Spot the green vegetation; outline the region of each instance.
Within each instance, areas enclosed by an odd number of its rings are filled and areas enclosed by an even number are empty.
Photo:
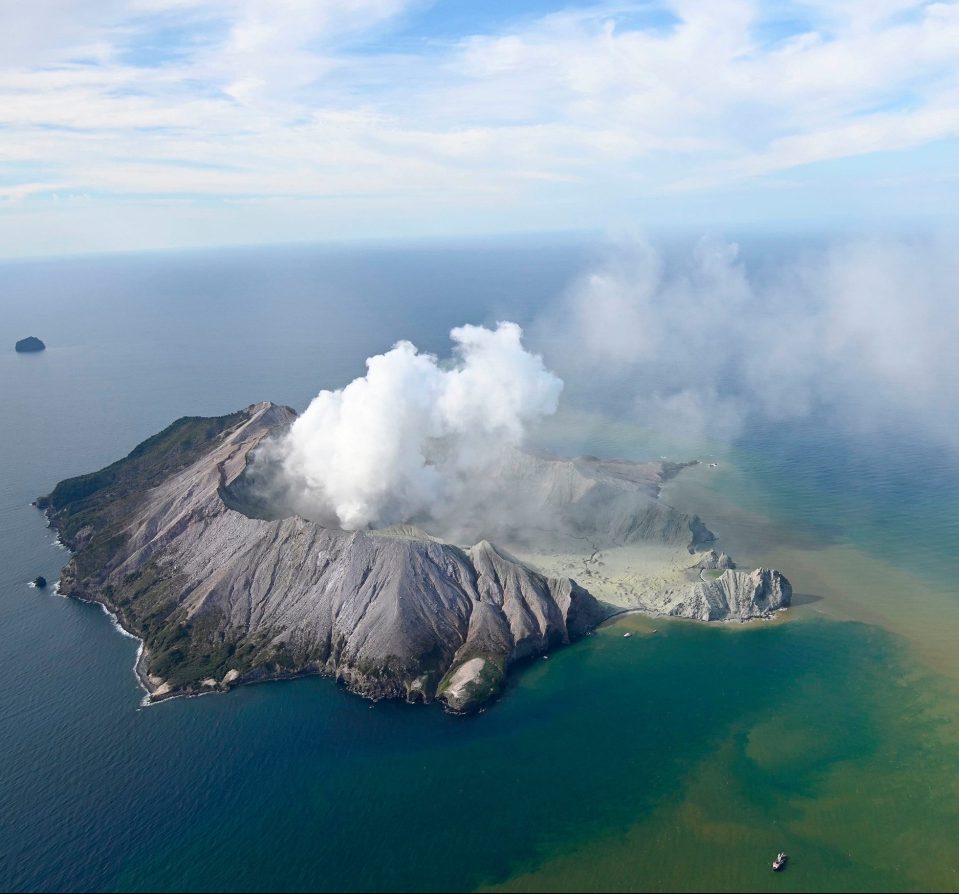
[[[231,669],[236,647],[235,643],[215,633],[217,626],[215,616],[202,615],[185,623],[174,621],[161,630],[151,642],[151,671],[170,683],[175,688],[188,685],[209,677],[220,679]]]
[[[60,482],[49,495],[38,499],[37,506],[45,510],[64,543],[74,551],[73,574],[76,589],[98,590],[115,557],[121,550],[127,538],[120,523],[149,489],[196,461],[224,433],[246,419],[243,411],[217,418],[184,417],[139,445],[126,457],[97,472],[79,476]],[[101,592],[111,605],[121,606],[132,601],[133,597],[154,589],[160,570],[153,568],[141,585],[134,580],[124,581],[134,587],[131,593]],[[151,602],[155,607],[158,598],[154,595]]]
[[[468,661],[477,658],[484,659],[484,664],[478,677],[467,684],[460,699],[461,704],[460,711],[470,712],[485,704],[501,692],[506,676],[506,664],[504,655],[489,653],[477,653],[464,658],[448,671],[437,688],[437,697],[441,696],[447,690],[456,671]]]
[[[178,599],[184,584],[177,573],[152,562],[116,581],[105,583],[128,537],[122,526],[146,492],[199,459],[220,437],[247,419],[247,413],[241,411],[220,418],[183,417],[136,447],[128,456],[99,471],[62,481],[49,495],[37,501],[74,555],[69,571],[73,591],[88,597],[99,597],[116,612],[125,625],[142,636],[151,653],[151,672],[169,681],[174,688],[186,686],[207,677],[220,678],[236,664],[237,645],[217,632],[216,618],[200,616],[185,621],[178,609]]]
[[[98,529],[106,528],[128,506],[129,502],[198,459],[214,440],[247,418],[245,412],[241,411],[222,417],[183,417],[139,445],[126,457],[98,471],[68,479],[59,483],[49,495],[38,499],[37,506],[50,512],[51,518],[66,543],[70,545],[82,529],[88,526]]]
[[[468,686],[467,691],[471,701],[477,705],[483,704],[498,694],[502,687],[506,677],[505,656],[489,654],[484,656],[485,663],[479,677]]]

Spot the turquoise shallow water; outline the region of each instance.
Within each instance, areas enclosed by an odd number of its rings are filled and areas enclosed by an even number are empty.
[[[511,315],[525,321],[579,268],[586,251],[528,244],[521,251],[479,246],[448,251],[323,252],[307,250],[9,265],[1,269],[0,333],[42,336],[50,350],[36,357],[0,352],[0,380],[8,413],[0,447],[0,887],[26,890],[467,889],[486,887],[589,889],[766,889],[768,858],[784,846],[795,859],[776,885],[788,890],[956,888],[956,686],[918,658],[911,642],[886,626],[798,611],[792,622],[733,629],[629,619],[636,635],[626,640],[615,626],[522,670],[501,702],[474,719],[451,718],[434,708],[362,701],[320,678],[269,684],[143,709],[132,669],[137,643],[116,633],[103,611],[25,586],[38,572],[54,580],[65,557],[29,501],[61,478],[105,464],[183,413],[220,413],[265,397],[302,407],[321,385],[339,384],[361,371],[363,358],[403,335],[440,352],[450,325]],[[718,505],[734,503],[773,520],[743,534],[743,547],[760,552],[788,533],[810,554],[841,545],[943,583],[941,556],[957,546],[950,461],[904,443],[890,458],[821,430],[816,438],[744,439],[708,486]],[[593,431],[591,446],[640,455],[657,447],[652,434]]]

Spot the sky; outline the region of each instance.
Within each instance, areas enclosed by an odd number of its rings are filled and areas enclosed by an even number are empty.
[[[959,2],[680,0],[673,2],[544,2],[537,0],[83,0],[0,0],[0,257],[225,245],[629,228],[776,231],[936,227],[948,223],[959,202]]]

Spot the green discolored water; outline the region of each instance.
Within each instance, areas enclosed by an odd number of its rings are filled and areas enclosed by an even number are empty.
[[[246,889],[454,890],[499,885],[531,889],[768,889],[770,856],[784,846],[794,858],[779,887],[790,890],[950,888],[953,830],[958,819],[953,777],[959,746],[937,682],[906,659],[893,638],[874,627],[817,620],[718,631],[682,623],[625,622],[529,667],[495,709],[466,721],[414,706],[386,703],[372,707],[319,679],[265,685],[139,711],[128,673],[135,645],[112,634],[98,609],[67,606],[90,635],[114,636],[115,653],[89,669],[104,676],[120,657],[110,699],[87,717],[76,716],[104,686],[86,682],[36,711],[61,711],[58,738],[7,760],[8,779],[21,780],[12,803],[31,804],[32,823],[5,831],[5,844],[24,848],[34,859],[9,880],[19,888],[40,870],[66,886],[143,890]],[[73,645],[83,659],[93,648]],[[26,783],[45,780],[39,792]]]
[[[857,624],[810,620],[739,632],[672,627],[642,642],[643,658],[625,657],[618,639],[602,650],[609,670],[640,677],[619,689],[621,724],[600,752],[623,768],[619,791],[623,815],[604,835],[571,838],[566,849],[504,885],[514,890],[636,890],[771,890],[864,890],[953,889],[957,883],[953,832],[959,819],[954,772],[959,752],[955,723],[955,700],[929,675],[907,660],[898,644],[883,632]],[[792,855],[788,871],[773,880],[767,862],[782,848]],[[640,795],[638,778],[660,778],[662,788]],[[660,698],[650,696],[649,685],[665,687]],[[613,710],[605,693],[597,710]],[[651,715],[639,706],[651,704],[657,713]],[[675,758],[660,765],[664,751]]]

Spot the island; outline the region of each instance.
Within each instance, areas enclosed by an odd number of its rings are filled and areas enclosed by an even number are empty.
[[[411,523],[377,530],[344,531],[291,513],[282,506],[264,504],[254,483],[267,469],[257,462],[257,449],[289,428],[297,414],[290,408],[264,402],[219,418],[184,417],[135,448],[128,456],[99,471],[63,481],[37,503],[72,554],[60,577],[61,594],[102,604],[143,646],[135,669],[151,700],[225,690],[242,683],[312,674],[331,675],[352,691],[368,697],[442,702],[450,712],[475,712],[501,691],[509,669],[580,638],[610,616],[628,610],[714,621],[765,618],[790,604],[791,586],[780,572],[760,568],[748,573],[726,567],[715,580],[700,577],[702,549],[715,539],[701,519],[678,512],[660,500],[661,488],[684,464],[613,462],[592,457],[565,459],[514,452],[496,478],[515,498],[511,505],[535,507],[540,526],[526,530],[522,515],[497,527],[459,528],[457,542]],[[642,577],[644,549],[660,557],[657,576]]]
[[[33,336],[29,336],[16,342],[15,347],[15,351],[21,353],[39,352],[45,350],[46,346],[42,340]]]

